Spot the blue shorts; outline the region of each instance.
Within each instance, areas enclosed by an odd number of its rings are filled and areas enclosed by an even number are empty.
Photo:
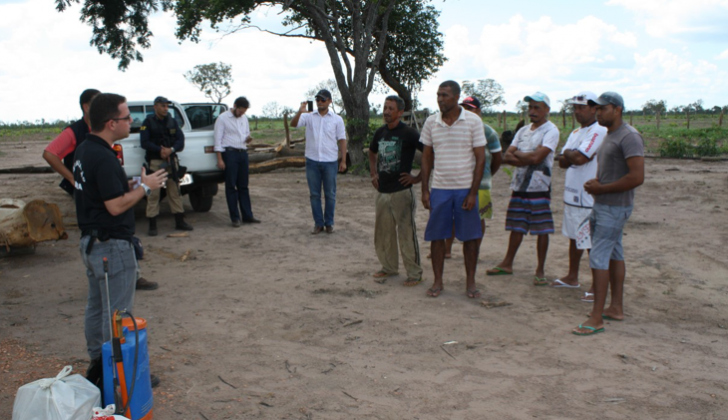
[[[610,260],[623,261],[624,257],[622,242],[623,229],[632,212],[633,206],[612,206],[595,203],[589,218],[590,223],[592,247],[589,256],[590,265],[592,269],[605,270],[609,269]]]
[[[462,209],[462,205],[469,193],[469,189],[448,190],[440,189],[432,189],[430,195],[430,215],[425,232],[425,241],[434,241],[447,239],[452,236],[454,224],[455,237],[462,242],[478,239],[482,237],[482,232],[477,202],[469,212]]]

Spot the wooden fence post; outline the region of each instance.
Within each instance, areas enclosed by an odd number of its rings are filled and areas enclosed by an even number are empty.
[[[690,127],[690,114],[689,109],[686,109],[687,123],[687,129],[691,128]]]
[[[285,143],[287,148],[290,148],[291,144],[291,140],[289,126],[287,117],[288,113],[285,113],[283,117],[283,121],[285,130],[286,138],[286,143]]]
[[[630,125],[633,126],[633,114],[635,113],[631,112],[629,113],[630,117]]]
[[[566,110],[564,109],[562,109],[562,124],[563,128],[566,128]]]
[[[721,113],[719,119],[719,127],[722,127],[723,118],[724,114],[724,110],[722,108]]]
[[[659,132],[660,126],[661,116],[661,112],[658,110],[656,113],[656,121],[657,129]]]
[[[503,131],[506,131],[507,129],[507,115],[505,109],[502,114]]]

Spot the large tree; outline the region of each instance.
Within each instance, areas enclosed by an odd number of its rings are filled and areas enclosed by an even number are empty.
[[[405,3],[414,5],[428,3],[428,0],[220,0],[56,0],[57,10],[62,11],[72,3],[83,3],[81,18],[93,27],[92,44],[102,52],[119,59],[119,68],[124,69],[134,60],[142,60],[140,49],[149,48],[152,35],[148,27],[148,15],[158,10],[173,11],[177,18],[177,37],[181,40],[199,41],[203,23],[208,22],[218,31],[222,22],[239,21],[238,28],[242,29],[250,26],[250,13],[260,6],[281,6],[284,11],[283,23],[291,29],[282,35],[308,38],[322,41],[325,45],[346,112],[352,164],[364,163],[363,144],[368,133],[369,107],[368,96],[372,89],[387,44],[376,40],[387,39],[391,17],[395,6]],[[413,35],[410,40],[418,42],[428,41]],[[410,19],[408,15],[402,15],[402,19]]]
[[[231,72],[232,66],[223,62],[198,65],[185,74],[185,78],[199,89],[206,97],[215,102],[219,103],[231,93],[231,85],[233,81]]]
[[[504,90],[500,84],[493,79],[480,79],[474,82],[466,80],[462,82],[462,96],[475,96],[480,100],[482,105],[481,108],[483,112],[488,112],[492,111],[492,108],[498,105],[505,105],[506,103],[503,97],[504,93]]]

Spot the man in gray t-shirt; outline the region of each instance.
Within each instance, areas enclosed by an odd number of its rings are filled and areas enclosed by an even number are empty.
[[[603,319],[607,319],[620,321],[624,319],[623,303],[623,286],[626,272],[622,245],[622,235],[624,226],[631,215],[634,199],[634,189],[644,182],[644,142],[638,131],[621,120],[624,104],[622,96],[614,92],[605,92],[597,100],[597,119],[599,124],[607,128],[607,134],[599,150],[597,178],[587,181],[584,185],[585,191],[594,196],[594,205],[590,216],[591,242],[590,263],[593,275],[594,303],[590,318],[572,331],[577,335],[592,335],[604,331]],[[608,308],[604,309],[608,287],[611,287],[611,302]]]

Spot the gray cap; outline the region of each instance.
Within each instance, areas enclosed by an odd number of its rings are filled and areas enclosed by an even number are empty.
[[[624,109],[624,101],[621,95],[615,92],[604,92],[599,96],[595,102],[599,105],[604,105],[611,104],[617,107],[620,107]]]

